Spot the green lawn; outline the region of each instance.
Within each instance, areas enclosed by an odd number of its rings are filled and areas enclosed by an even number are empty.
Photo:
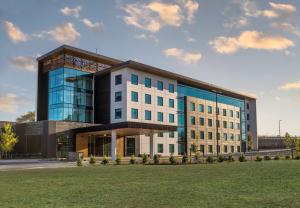
[[[59,208],[64,207],[231,207],[239,207],[243,208],[250,207],[294,207],[300,207],[300,161],[293,161],[273,161],[238,163],[240,162],[230,163],[199,165],[180,165],[176,166],[168,165],[155,166],[151,165],[124,165],[120,166],[112,165],[108,166],[84,167],[57,169],[31,170],[0,172],[0,207],[55,207]]]

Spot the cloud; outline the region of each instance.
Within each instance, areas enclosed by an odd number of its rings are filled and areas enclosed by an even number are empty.
[[[187,42],[194,43],[192,42],[196,42],[196,39],[195,39],[191,37],[187,37]]]
[[[270,2],[271,3],[269,3],[272,8],[276,10],[279,10],[284,12],[291,13],[295,12],[297,10],[296,7],[292,6],[294,5],[288,4],[282,4]]]
[[[82,21],[86,27],[90,28],[88,29],[97,30],[101,30],[104,26],[105,25],[101,22],[94,22],[94,23],[90,20],[86,18],[85,18],[83,19],[82,20]]]
[[[152,34],[148,34],[142,33],[143,34],[136,35],[135,38],[140,39],[142,39],[154,42],[154,43],[158,43],[159,41],[159,40],[156,36]]]
[[[287,83],[279,87],[280,90],[286,90],[284,91],[295,90],[300,90],[300,81],[296,81],[296,82]]]
[[[242,2],[242,8],[246,16],[253,17],[258,17],[262,16],[270,19],[279,17],[279,15],[276,11],[272,10],[259,10],[256,5],[254,1],[251,1],[247,0]]]
[[[68,23],[63,24],[54,28],[51,30],[47,31],[43,31],[37,34],[33,34],[33,36],[40,38],[45,38],[43,37],[47,36],[54,40],[63,44],[69,44],[76,43],[80,37],[80,33],[75,29],[72,23],[68,22]]]
[[[34,57],[30,56],[18,56],[14,58],[10,61],[12,65],[20,69],[25,70],[32,72],[34,72],[38,69],[37,68],[36,62]]]
[[[28,39],[27,35],[23,33],[19,27],[15,26],[12,22],[6,21],[2,22],[4,23],[4,27],[6,31],[9,38],[10,38],[13,43],[26,42]]]
[[[245,17],[241,17],[237,18],[232,19],[234,20],[229,21],[222,25],[226,28],[240,28],[245,26],[249,24],[249,20]]]
[[[296,27],[289,23],[285,22],[281,23],[273,23],[272,24],[271,23],[272,27],[283,30],[284,31],[286,31],[292,34],[298,36],[296,37],[300,38],[300,29],[299,31]]]
[[[81,13],[82,7],[80,6],[78,6],[73,8],[67,7],[65,7],[60,10],[63,15],[68,16],[73,16],[77,18],[80,16],[80,11]]]
[[[170,57],[174,57],[178,59],[179,60],[183,61],[188,64],[196,63],[201,60],[202,56],[202,54],[200,53],[190,52],[186,52],[182,49],[176,48],[171,48],[164,50],[164,52],[165,56]]]
[[[178,3],[166,3],[158,1],[151,2],[147,4],[142,3],[138,2],[133,4],[128,4],[122,8],[126,13],[124,20],[126,24],[155,33],[159,31],[162,28],[166,26],[179,27],[183,23],[185,19],[190,23],[192,22],[195,13],[198,9],[199,5],[198,3],[192,0],[188,0],[186,1],[181,1]],[[186,16],[183,15],[183,12],[185,12]]]
[[[15,114],[17,111],[19,106],[18,101],[17,95],[12,93],[1,94],[0,92],[0,110],[1,112]]]
[[[230,37],[220,36],[218,37],[214,40],[209,42],[209,44],[217,51],[215,52],[226,54],[231,54],[236,52],[241,49],[250,49],[267,50],[271,51],[276,50],[284,50],[290,47],[294,46],[294,42],[286,38],[279,36],[269,36],[261,32],[253,31],[244,31],[244,32],[239,35],[241,36],[235,37]]]

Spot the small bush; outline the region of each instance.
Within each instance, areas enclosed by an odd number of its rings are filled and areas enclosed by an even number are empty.
[[[104,165],[108,164],[109,162],[109,161],[106,156],[104,156],[101,163]]]
[[[176,164],[177,163],[177,159],[175,158],[173,154],[171,156],[170,154],[169,160],[172,165]]]
[[[274,160],[280,160],[280,156],[278,155],[277,154],[274,158]]]
[[[121,161],[121,156],[119,155],[118,154],[115,160],[116,164],[119,165],[120,165]]]
[[[295,160],[300,160],[300,155],[297,155],[295,158]]]
[[[264,156],[264,160],[267,161],[271,160],[271,157],[269,155],[265,155],[267,156]]]
[[[77,158],[77,166],[82,166],[82,159],[81,158]]]
[[[182,158],[182,163],[185,164],[188,162],[188,156],[185,154]]]
[[[285,158],[286,160],[290,160],[291,158],[291,156],[290,155],[286,155]]]
[[[213,163],[214,161],[213,157],[210,155],[206,158],[206,162],[209,163]]]
[[[96,159],[95,156],[91,155],[89,162],[92,166],[93,165],[96,163]]]
[[[200,155],[198,151],[195,155],[195,162],[198,163],[200,159]]]
[[[223,163],[221,162],[225,161],[225,157],[223,155],[219,155],[217,159],[218,162]]]
[[[147,163],[149,158],[148,159],[148,155],[144,153],[142,156],[142,163],[145,164]]]
[[[246,162],[247,160],[245,155],[243,154],[242,153],[239,157],[239,161],[242,162]]]
[[[159,164],[160,162],[159,158],[161,157],[157,154],[155,154],[153,160],[154,160],[154,164]]]
[[[130,162],[130,164],[135,164],[136,162],[136,160],[135,155],[131,155]]]
[[[257,155],[255,161],[257,162],[261,162],[262,161],[262,157],[259,155]]]
[[[232,162],[236,161],[235,160],[232,154],[230,154],[227,159],[227,161]]]

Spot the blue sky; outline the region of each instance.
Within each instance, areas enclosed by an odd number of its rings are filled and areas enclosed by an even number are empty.
[[[282,131],[300,135],[299,119],[300,115],[300,50],[299,46],[300,34],[300,0],[285,0],[229,0],[225,1],[215,0],[177,0],[171,1],[153,0],[149,1],[133,0],[129,1],[121,0],[86,1],[82,0],[74,1],[52,0],[47,1],[29,0],[24,1],[8,0],[0,0],[0,120],[12,120],[30,110],[35,110],[36,88],[36,67],[35,58],[65,43],[71,45],[102,54],[124,60],[131,59],[195,78],[234,90],[248,93],[257,96],[258,134],[278,134],[278,120],[282,119]]]

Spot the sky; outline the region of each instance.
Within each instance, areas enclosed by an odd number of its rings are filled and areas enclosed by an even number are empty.
[[[288,132],[293,135],[300,135],[300,21],[300,0],[168,0],[151,0],[147,1],[137,0],[75,0],[71,1],[59,0],[40,1],[36,0],[0,0],[0,120],[14,121],[17,117],[29,111],[35,110],[36,100],[37,69],[36,58],[63,44],[67,44],[104,55],[123,60],[133,60],[191,77],[237,91],[246,93],[257,97],[257,111],[258,135],[278,135],[278,123],[281,119],[281,132]]]

